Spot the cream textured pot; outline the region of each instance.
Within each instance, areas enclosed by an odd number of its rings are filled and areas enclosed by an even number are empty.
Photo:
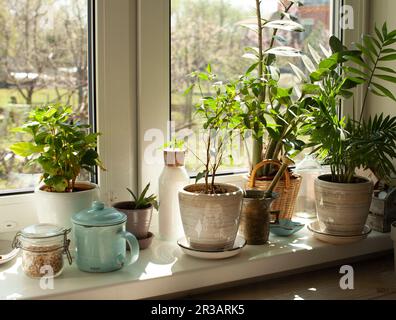
[[[92,202],[99,199],[98,185],[88,182],[76,182],[76,192],[64,193],[57,193],[44,191],[42,190],[43,186],[42,185],[36,188],[35,193],[35,201],[38,219],[40,223],[47,223],[56,225],[67,228],[71,228],[72,225],[71,218],[74,214],[91,207]]]
[[[362,177],[356,177],[359,183],[337,183],[329,182],[331,175],[322,175],[315,179],[315,196],[318,220],[323,229],[322,231],[330,233],[334,233],[342,235],[357,235],[363,232],[369,212],[373,190],[373,185],[371,181]]]
[[[243,197],[243,192],[241,188],[227,184],[215,184],[227,191],[227,193],[211,195],[199,193],[203,188],[205,184],[196,184],[185,187],[179,194],[179,202],[182,221],[184,230],[187,240],[192,248],[204,250],[220,250],[232,248],[238,231]]]

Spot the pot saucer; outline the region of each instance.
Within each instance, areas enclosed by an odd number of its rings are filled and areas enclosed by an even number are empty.
[[[149,231],[147,237],[142,239],[138,239],[140,250],[143,250],[148,248],[151,244],[154,237],[154,234],[150,232]]]
[[[18,255],[19,251],[19,249],[13,249],[12,247],[12,243],[9,241],[0,241],[0,265],[3,264],[4,264],[12,260]]]
[[[347,244],[359,241],[365,239],[372,230],[369,226],[365,225],[364,230],[360,234],[352,235],[347,235],[333,234],[325,232],[320,226],[319,221],[315,221],[308,225],[308,229],[313,233],[314,237],[321,241],[337,245]]]
[[[284,237],[288,237],[301,230],[305,225],[300,223],[285,219],[280,219],[278,224],[270,224],[270,232],[275,235],[277,236]]]
[[[178,240],[177,242],[180,247],[185,254],[198,258],[205,259],[224,259],[232,257],[240,253],[240,252],[246,244],[246,240],[241,236],[237,236],[235,241],[233,247],[225,250],[211,251],[200,250],[192,248],[186,238],[184,237]]]

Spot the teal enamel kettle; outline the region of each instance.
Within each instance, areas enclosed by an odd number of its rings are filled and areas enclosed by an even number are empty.
[[[92,203],[92,207],[75,214],[72,218],[75,244],[75,260],[77,265],[80,270],[88,272],[110,272],[120,269],[125,265],[130,265],[137,261],[139,254],[139,245],[136,237],[132,234],[126,231],[126,224],[127,216],[113,208],[106,208],[103,202],[96,201]],[[126,243],[128,243],[130,250],[130,257],[126,253]]]

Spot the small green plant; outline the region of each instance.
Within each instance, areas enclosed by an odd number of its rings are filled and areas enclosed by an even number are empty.
[[[31,140],[19,142],[12,145],[11,149],[15,154],[29,159],[28,165],[37,164],[42,167],[43,173],[41,179],[46,184],[46,191],[55,192],[73,192],[76,180],[82,169],[84,169],[92,172],[94,166],[98,166],[104,170],[96,150],[97,144],[98,133],[89,133],[89,125],[81,124],[72,120],[73,111],[71,107],[58,104],[53,104],[36,108],[29,113],[29,121],[21,127],[14,129],[14,132],[27,134]]]
[[[159,207],[159,206],[156,195],[153,194],[147,197],[146,198],[147,191],[148,191],[150,187],[150,182],[144,189],[140,195],[136,196],[132,190],[128,188],[127,189],[128,191],[131,195],[134,201],[133,202],[134,206],[133,206],[132,210],[145,209],[151,206],[152,205],[157,211]]]
[[[185,141],[182,139],[177,139],[177,137],[175,137],[169,141],[168,142],[164,144],[163,149],[184,150],[184,145]]]

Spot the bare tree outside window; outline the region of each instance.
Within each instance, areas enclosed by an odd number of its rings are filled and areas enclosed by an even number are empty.
[[[23,138],[12,132],[13,128],[21,125],[26,119],[27,113],[36,106],[59,101],[72,106],[74,110],[75,121],[88,122],[88,4],[88,0],[0,0],[0,153],[0,191],[31,188],[38,182],[37,168],[31,167],[25,167],[26,160],[16,156],[8,149],[12,143]]]

